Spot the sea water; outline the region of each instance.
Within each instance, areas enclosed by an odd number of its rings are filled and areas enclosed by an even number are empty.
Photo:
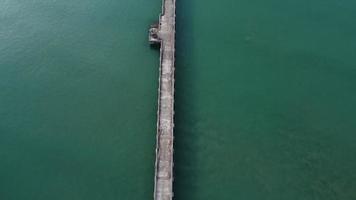
[[[347,200],[356,199],[356,28],[356,3],[351,0],[299,0],[242,1],[222,0],[177,0],[175,132],[175,174],[174,191],[176,200],[286,200]],[[153,199],[153,188],[159,55],[158,51],[149,47],[147,40],[148,27],[157,20],[161,7],[161,0],[64,0],[58,1],[30,0],[1,0],[0,5],[0,200],[136,200]]]

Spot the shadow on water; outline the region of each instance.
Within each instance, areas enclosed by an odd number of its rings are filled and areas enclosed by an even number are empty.
[[[194,68],[193,53],[193,49],[194,45],[193,40],[193,27],[192,20],[193,12],[192,1],[186,0],[177,1],[176,22],[176,72],[175,76],[176,80],[175,85],[175,140],[174,162],[175,160],[174,171],[175,176],[174,183],[174,199],[179,200],[186,200],[195,196],[194,180],[196,179],[194,170],[196,165],[196,154],[194,150],[196,145],[196,135],[194,128],[196,121],[196,103],[194,98],[195,84],[194,78],[197,73],[197,69]]]

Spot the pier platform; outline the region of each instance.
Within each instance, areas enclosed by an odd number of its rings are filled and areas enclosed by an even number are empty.
[[[154,200],[171,200],[173,197],[173,141],[174,137],[173,133],[174,123],[174,90],[175,50],[175,14],[176,0],[162,0],[162,12],[159,19],[159,24],[151,26],[149,33],[149,42],[152,44],[160,44],[160,61],[159,80],[157,122],[157,135],[156,150],[155,173]]]

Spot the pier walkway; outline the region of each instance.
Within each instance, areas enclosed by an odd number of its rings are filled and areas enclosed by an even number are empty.
[[[152,26],[150,32],[150,43],[160,43],[160,62],[159,87],[158,104],[157,135],[156,152],[154,198],[156,200],[171,200],[173,196],[173,134],[174,122],[173,118],[174,114],[174,74],[175,66],[174,68],[175,58],[175,6],[176,0],[163,0],[162,11],[160,17],[158,26]]]

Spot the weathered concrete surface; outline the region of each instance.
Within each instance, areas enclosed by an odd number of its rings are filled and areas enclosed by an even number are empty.
[[[174,111],[174,74],[175,66],[174,68],[175,58],[175,6],[176,0],[163,0],[162,13],[160,16],[158,31],[158,37],[161,43],[160,52],[160,68],[159,85],[158,108],[157,133],[157,139],[155,171],[155,177],[154,200],[171,200],[173,196],[173,133],[174,123],[173,119]]]

